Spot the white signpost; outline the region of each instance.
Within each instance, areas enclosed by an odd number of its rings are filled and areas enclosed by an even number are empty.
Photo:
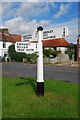
[[[23,52],[27,54],[31,54],[37,52],[37,44],[39,43],[35,43],[25,42],[16,42],[15,45],[15,50],[18,52]]]
[[[46,30],[43,31],[43,40],[48,40],[58,38],[64,38],[68,36],[68,28],[66,27],[59,27],[61,28],[57,28]],[[34,33],[30,34],[26,34],[22,36],[22,40],[23,42],[32,41],[37,41],[37,33]]]
[[[18,52],[25,52],[27,54],[31,54],[36,52],[38,54],[37,63],[37,95],[40,96],[44,96],[44,86],[43,71],[43,49],[42,40],[47,39],[56,38],[61,37],[59,38],[64,37],[66,37],[68,34],[68,30],[67,26],[66,28],[55,29],[57,30],[55,32],[53,28],[53,30],[43,31],[43,29],[41,26],[37,28],[37,32],[36,34],[32,34],[26,35],[22,37],[23,42],[17,42],[15,45],[15,50]],[[37,43],[31,43],[31,41],[37,41]],[[55,35],[56,33],[56,37]]]
[[[37,34],[35,33],[31,33],[33,34],[27,34],[22,36],[22,40],[23,42],[30,41],[37,41]]]
[[[16,42],[15,45],[15,50],[18,52],[25,52],[27,54],[31,54],[37,52],[38,53],[37,64],[37,91],[36,91],[38,96],[44,96],[44,87],[43,72],[43,47],[42,43],[43,37],[43,29],[41,26],[37,28],[37,41],[39,42],[35,43],[32,43],[28,41],[24,42]]]

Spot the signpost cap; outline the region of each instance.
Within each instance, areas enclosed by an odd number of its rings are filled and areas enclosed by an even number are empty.
[[[43,29],[40,25],[37,29],[37,31],[43,31]]]

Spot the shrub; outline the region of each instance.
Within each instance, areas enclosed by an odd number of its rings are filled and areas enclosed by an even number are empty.
[[[16,56],[15,59],[16,62],[22,62],[24,57],[25,58],[26,58],[26,54],[21,52],[16,52],[15,55]]]
[[[51,54],[52,56],[53,50],[49,48],[50,49],[43,49],[43,54],[49,58],[50,56]]]
[[[44,49],[43,52],[44,56],[48,57],[49,59],[50,55],[52,55],[52,58],[54,58],[59,54],[61,53],[61,50],[53,50],[50,48],[48,49]]]
[[[74,54],[75,50],[75,46],[72,44],[71,43],[68,47],[67,51],[64,52],[67,54],[68,54],[70,60],[72,60],[72,58]]]
[[[36,62],[36,58],[39,56],[35,53],[31,53],[33,54],[26,54],[27,62],[33,63]]]
[[[25,58],[26,58],[26,54],[25,53],[17,52],[15,50],[15,45],[11,45],[9,48],[8,53],[11,60],[11,61],[22,62],[24,57]]]
[[[15,45],[11,45],[9,48],[8,53],[11,60],[11,61],[22,62],[23,62],[23,58],[27,58],[27,62],[34,63],[32,62],[36,62],[36,58],[39,56],[35,53],[31,54],[28,54],[20,52],[16,52],[15,49]]]

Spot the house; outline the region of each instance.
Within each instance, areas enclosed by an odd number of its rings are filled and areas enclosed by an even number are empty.
[[[52,38],[54,39],[42,40],[43,46],[43,48],[48,49],[50,48],[54,50],[59,50],[63,53],[65,53],[65,52],[70,44],[71,43],[67,42],[68,41],[64,39],[66,38]],[[39,41],[32,41],[32,43],[37,43]]]
[[[22,42],[29,41],[31,39],[34,43],[35,38],[36,40],[36,35],[33,35],[35,36],[31,35],[25,35],[24,37],[24,34],[22,38],[21,35],[14,34],[10,34],[8,30],[8,28],[4,27],[0,27],[0,58],[2,59],[4,57],[8,56],[8,49],[10,45],[15,44],[15,42],[19,42],[24,41]],[[55,50],[55,49],[58,50],[58,49],[62,51],[64,53],[67,48],[69,44],[65,39],[65,37],[62,37],[63,35],[63,33],[66,33],[65,36],[66,35],[67,36],[67,33],[66,32],[67,30],[67,28],[63,29],[65,28],[60,28],[60,31],[63,31],[59,33],[56,33],[57,30],[54,31],[56,32],[54,32],[57,37],[57,38],[53,36],[53,30],[45,31],[44,32],[43,37],[44,35],[43,39],[42,43],[43,41],[43,47],[45,47],[47,49],[50,47]],[[61,36],[60,39],[59,36]],[[32,37],[30,36],[34,36]],[[44,38],[45,36],[45,40]],[[37,40],[36,41],[37,43]]]
[[[15,44],[15,42],[20,42],[21,40],[21,35],[11,34],[9,33],[8,28],[4,27],[0,27],[0,59],[2,59],[2,58],[7,56],[8,54],[8,49],[10,45]]]
[[[67,48],[70,44],[71,43],[69,43],[64,39],[66,38],[57,38],[55,39],[47,40],[43,40],[43,47],[47,49],[49,48],[53,48],[53,50],[61,50],[63,54],[65,52]]]
[[[77,60],[80,59],[80,33],[77,37]]]

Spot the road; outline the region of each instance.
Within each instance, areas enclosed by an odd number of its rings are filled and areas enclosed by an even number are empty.
[[[44,81],[45,79],[54,80],[62,80],[66,82],[69,82],[78,83],[78,69],[77,67],[61,66],[48,65],[44,65]],[[37,75],[37,66],[36,64],[32,64],[16,63],[2,63],[2,76],[18,77],[27,77],[31,76],[36,77]]]

